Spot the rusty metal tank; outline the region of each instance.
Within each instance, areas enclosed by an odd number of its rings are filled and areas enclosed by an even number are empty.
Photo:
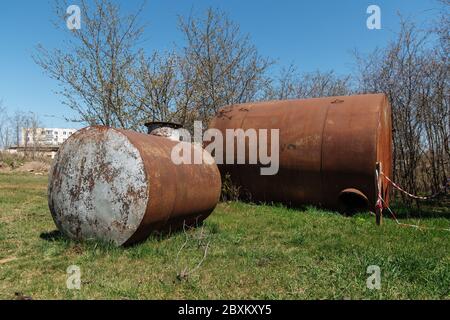
[[[298,205],[311,204],[350,213],[362,210],[375,210],[378,189],[377,184],[376,169],[378,165],[387,175],[391,176],[392,166],[392,148],[391,109],[385,94],[369,94],[367,95],[344,96],[310,99],[261,102],[228,106],[221,109],[208,127],[218,129],[222,132],[226,144],[226,129],[279,129],[279,172],[275,175],[260,175],[260,165],[251,165],[223,164],[218,166],[222,175],[229,174],[234,184],[241,186],[241,190],[249,195],[253,201],[280,202],[290,205]],[[389,203],[389,185],[382,179],[380,190],[386,202]],[[246,159],[248,159],[248,146],[246,146]],[[224,146],[224,160],[226,151]]]
[[[202,149],[203,164],[174,164],[171,159],[171,150],[178,142],[166,138],[129,131],[98,126],[93,126],[81,130],[72,135],[61,147],[56,156],[49,176],[48,197],[49,206],[54,220],[59,230],[71,238],[79,240],[94,239],[112,242],[118,245],[128,245],[146,239],[153,231],[168,231],[177,229],[185,225],[195,225],[201,223],[214,209],[219,199],[221,186],[220,173],[211,155]],[[199,147],[189,144],[192,149]]]

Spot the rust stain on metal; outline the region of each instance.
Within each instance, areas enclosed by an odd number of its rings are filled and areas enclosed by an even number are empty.
[[[218,165],[222,174],[229,174],[234,182],[251,195],[252,200],[281,202],[293,205],[312,204],[349,212],[366,204],[366,209],[375,210],[377,188],[375,171],[377,163],[381,163],[384,172],[391,175],[392,167],[392,143],[391,108],[385,95],[381,94],[362,95],[297,100],[275,101],[228,106],[221,109],[208,127],[219,129],[223,134],[226,143],[225,129],[280,129],[280,165],[278,173],[273,176],[260,176],[260,165],[236,165],[230,164]],[[390,186],[383,181],[381,193],[388,204]],[[226,159],[226,148],[224,148],[224,159]],[[248,160],[248,147],[245,154]]]
[[[203,150],[204,156],[213,161],[199,165],[175,165],[171,160],[171,150],[178,143],[165,138],[129,131],[96,126],[82,129],[70,137],[61,147],[56,157],[50,173],[48,192],[48,202],[55,223],[62,232],[74,239],[97,239],[113,242],[118,245],[127,245],[146,239],[153,231],[175,230],[185,223],[189,225],[206,219],[218,202],[221,185],[220,174],[211,156]]]

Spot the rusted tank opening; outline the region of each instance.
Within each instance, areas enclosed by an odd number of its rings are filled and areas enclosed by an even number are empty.
[[[144,124],[147,128],[148,134],[151,135],[163,137],[167,138],[174,141],[180,141],[182,140],[180,134],[180,128],[182,128],[182,125],[177,123],[167,122],[148,122]]]
[[[181,124],[170,122],[159,122],[155,121],[153,122],[148,122],[144,124],[147,128],[147,133],[150,134],[157,129],[164,128],[179,129],[183,127]]]
[[[356,189],[350,188],[342,191],[339,196],[339,210],[343,213],[347,215],[353,215],[359,212],[365,212],[369,210],[369,204],[368,199],[363,193]]]

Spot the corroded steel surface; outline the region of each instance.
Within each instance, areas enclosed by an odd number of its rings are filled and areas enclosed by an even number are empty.
[[[219,129],[226,138],[225,129],[279,129],[280,156],[279,161],[280,165],[278,173],[272,176],[260,176],[260,165],[242,165],[230,164],[218,165],[222,174],[229,173],[234,183],[241,186],[243,190],[251,195],[252,200],[281,202],[294,205],[312,204],[334,209],[349,210],[359,202],[366,202],[369,209],[374,210],[377,192],[376,176],[375,172],[377,162],[381,162],[383,171],[390,175],[392,158],[391,108],[385,96],[380,94],[333,97],[312,99],[276,101],[243,104],[224,107],[211,122],[209,127]],[[383,182],[382,192],[387,202],[389,198],[389,186]],[[248,145],[246,149],[248,160]],[[224,147],[224,160],[226,151]]]
[[[48,193],[49,206],[56,225],[64,233],[74,239],[98,239],[113,242],[118,245],[126,245],[146,239],[152,231],[175,230],[184,224],[191,225],[201,222],[212,212],[218,201],[221,187],[220,174],[211,156],[203,150],[204,164],[190,165],[186,164],[176,165],[171,161],[171,149],[178,143],[165,138],[128,131],[97,126],[83,129],[71,136],[61,147],[56,157],[50,173]]]

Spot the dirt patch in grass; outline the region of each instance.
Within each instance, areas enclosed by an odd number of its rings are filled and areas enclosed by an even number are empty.
[[[8,173],[12,171],[12,170],[11,166],[4,162],[0,162],[0,173]]]
[[[40,173],[48,173],[49,169],[50,169],[50,165],[47,163],[39,161],[31,161],[29,162],[25,162],[21,167],[20,165],[17,169],[13,170],[19,172]]]

